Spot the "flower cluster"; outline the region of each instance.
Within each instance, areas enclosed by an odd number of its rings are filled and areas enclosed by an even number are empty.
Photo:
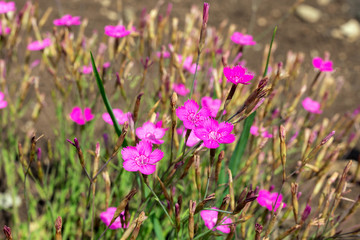
[[[205,225],[208,229],[212,229],[212,231],[218,230],[224,233],[230,233],[230,225],[228,225],[232,223],[232,221],[230,218],[226,217],[222,219],[219,225],[214,228],[217,222],[218,218],[218,212],[213,210],[204,210],[200,212],[201,219],[202,218],[204,221]],[[213,207],[212,209],[218,209],[214,207]]]
[[[16,11],[15,3],[14,2],[10,2],[0,1],[0,14]]]
[[[116,212],[116,207],[109,207],[106,211],[101,213],[100,215],[100,219],[111,229],[114,230],[120,228],[127,228],[128,226],[129,225],[125,226],[125,224],[122,224],[122,219],[124,223],[125,222],[125,211],[121,212],[119,217],[117,217],[113,223],[109,226],[113,218]]]
[[[4,100],[4,95],[1,91],[0,94],[0,109],[7,107],[7,101]]]
[[[322,113],[321,106],[321,104],[320,103],[316,101],[311,99],[312,98],[306,97],[302,102],[302,104],[305,110],[311,113],[320,114]]]
[[[312,61],[314,68],[318,69],[322,72],[329,72],[333,71],[332,65],[333,65],[332,61],[327,60],[323,60],[323,59],[319,57],[315,57]]]

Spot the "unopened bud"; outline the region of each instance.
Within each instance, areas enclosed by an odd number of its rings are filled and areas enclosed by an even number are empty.
[[[321,141],[321,145],[323,145],[333,137],[335,133],[335,131],[333,131],[328,135]]]
[[[302,222],[306,221],[306,220],[310,214],[311,212],[311,206],[309,205],[308,204],[305,208],[301,218],[301,221],[304,221]]]
[[[13,239],[12,237],[11,228],[5,225],[4,224],[3,231],[5,235],[7,240],[11,240]]]

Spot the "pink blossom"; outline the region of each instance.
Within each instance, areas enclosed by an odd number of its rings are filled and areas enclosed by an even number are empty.
[[[50,38],[46,38],[41,41],[37,41],[31,42],[32,43],[28,44],[27,49],[31,51],[35,51],[42,50],[51,45],[52,43]]]
[[[170,58],[171,54],[170,52],[166,51],[163,52],[159,51],[157,53],[156,51],[156,56],[159,58],[161,58],[161,54],[163,53],[163,58]]]
[[[116,119],[119,124],[123,124],[127,121],[129,121],[129,113],[122,113],[124,112],[120,109],[113,109],[113,112]],[[113,123],[109,113],[103,113],[102,116],[103,120],[107,123],[111,125],[113,125]]]
[[[215,119],[209,118],[202,122],[202,125],[195,129],[195,135],[199,138],[204,141],[204,145],[208,148],[218,148],[220,143],[226,144],[231,143],[235,141],[235,135],[231,134],[232,129],[233,131],[233,126],[232,124],[227,122],[223,122],[219,124]]]
[[[141,141],[134,147],[132,146],[122,149],[121,153],[124,161],[123,166],[126,171],[134,172],[139,171],[143,174],[148,175],[152,174],[156,169],[156,163],[163,158],[164,154],[160,149],[156,149],[152,152],[152,144],[146,141]]]
[[[100,218],[108,227],[111,222],[111,221],[114,216],[116,211],[116,207],[109,207],[106,211],[101,213],[100,216]],[[121,219],[120,219],[121,217],[124,223],[125,221],[125,211],[124,211],[120,213],[119,218],[118,216],[109,228],[113,230],[120,228],[126,228],[129,226],[125,226],[125,224],[122,225],[121,223]]]
[[[316,101],[311,99],[311,98],[308,97],[306,98],[302,101],[302,104],[305,110],[309,112],[317,114],[321,114],[322,112],[322,110],[320,110],[321,106],[319,102]]]
[[[237,84],[241,83],[240,84],[248,85],[255,75],[248,73],[246,68],[239,65],[232,67],[225,67],[223,71],[225,76],[229,82],[231,82],[237,85]]]
[[[274,211],[276,211],[282,202],[283,197],[282,194],[279,194],[279,198],[277,192],[271,193],[268,191],[264,189],[263,189],[261,190],[260,190],[257,198],[257,202],[262,206],[267,208],[270,211],[272,211],[272,208],[276,201],[276,203]],[[283,207],[287,206],[286,205],[284,202]],[[277,198],[277,202],[276,200]]]
[[[213,99],[210,97],[209,97],[206,96],[201,99],[201,103],[202,107],[208,109],[210,112],[210,116],[215,118],[216,117],[221,105],[221,100],[219,99]]]
[[[106,69],[110,67],[111,65],[111,63],[110,62],[106,62],[103,64],[103,68]]]
[[[78,124],[80,125],[84,125],[87,122],[93,119],[94,117],[95,116],[91,113],[91,109],[89,108],[85,108],[83,113],[81,108],[77,106],[73,108],[72,111],[69,116],[70,116],[71,120],[72,120]]]
[[[274,136],[268,132],[268,130],[267,132],[263,126],[261,129],[261,136],[265,138],[271,138]],[[250,132],[251,134],[255,136],[259,136],[259,128],[257,126],[253,125],[252,127],[251,125]]]
[[[185,85],[180,83],[178,84],[174,83],[173,86],[173,90],[178,94],[182,96],[186,96],[190,91]]]
[[[15,3],[14,2],[10,2],[0,1],[0,14],[10,12],[16,11]]]
[[[145,122],[142,127],[138,127],[136,130],[136,133],[137,137],[141,139],[149,142],[155,144],[160,144],[165,143],[163,142],[165,141],[160,139],[165,135],[166,131],[164,128],[159,127],[159,124],[155,125],[155,124],[149,121],[150,122]]]
[[[201,217],[204,221],[205,222],[205,226],[209,229],[213,229],[213,231],[218,230],[224,233],[230,233],[230,226],[226,224],[231,224],[232,222],[232,220],[230,218],[226,217],[221,220],[219,225],[215,228],[214,228],[216,224],[218,217],[218,212],[213,210],[203,210],[199,212]],[[215,207],[211,208],[214,209],[218,209]]]
[[[193,62],[193,58],[192,56],[188,56],[184,61],[183,64],[183,68],[192,74],[195,74],[196,67],[196,63],[191,63]],[[178,59],[179,63],[182,63],[182,56],[180,55],[178,55]],[[200,66],[198,66],[198,71],[200,68]]]
[[[195,134],[193,130],[192,130],[190,134],[186,143],[186,146],[191,147],[195,146],[200,140]],[[183,131],[183,128],[179,128],[178,130],[177,128],[177,133],[180,134],[182,134],[183,137],[185,137],[186,133],[187,132]]]
[[[4,95],[1,91],[0,94],[0,109],[7,107],[7,101],[4,100]]]
[[[333,62],[328,60],[323,60],[323,59],[319,57],[315,57],[312,61],[314,68],[320,69],[319,70],[322,72],[329,72],[333,71],[332,64],[333,66]]]
[[[209,115],[210,114],[208,110],[204,108],[199,111],[199,107],[197,103],[193,100],[187,100],[184,104],[184,105],[176,109],[176,114],[181,121],[183,121],[185,128],[190,129],[194,129],[200,125],[202,124],[202,123]]]
[[[54,25],[59,26],[66,26],[79,25],[81,24],[80,17],[78,16],[72,16],[69,14],[67,14],[58,19],[55,19],[53,22]]]
[[[231,35],[231,40],[235,43],[241,45],[255,45],[256,43],[251,35],[245,35],[239,32],[234,32],[232,36]]]
[[[85,65],[81,67],[81,72],[86,75],[89,74],[91,74],[93,71],[93,69],[91,65]]]
[[[131,32],[135,31],[135,30],[134,26],[131,30],[126,30],[125,26],[121,25],[114,26],[110,25],[106,25],[104,31],[105,29],[105,34],[111,37],[117,38],[121,38],[126,36],[130,34]]]

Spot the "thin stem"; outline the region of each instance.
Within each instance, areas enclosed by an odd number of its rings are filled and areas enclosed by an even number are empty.
[[[169,219],[172,226],[175,228],[175,225],[173,221],[165,207],[156,194],[153,190],[148,184],[148,183],[144,181],[147,186],[152,193],[155,198],[155,199],[160,205],[165,213]]]
[[[193,94],[195,81],[198,67],[199,63],[199,62],[201,51],[202,50],[198,49],[198,54],[197,58],[196,63],[195,71],[193,79],[191,86],[190,95],[189,94],[189,98],[190,100]]]

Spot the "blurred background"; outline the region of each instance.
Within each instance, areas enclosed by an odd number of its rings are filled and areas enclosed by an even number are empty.
[[[285,61],[286,54],[289,50],[305,53],[305,67],[310,79],[316,74],[311,64],[311,59],[316,56],[323,57],[324,52],[328,51],[336,69],[335,77],[343,77],[345,82],[341,93],[335,104],[323,114],[330,116],[336,112],[343,113],[354,109],[360,105],[360,81],[358,75],[360,71],[360,57],[359,53],[360,45],[360,0],[313,0],[309,1],[285,0],[227,0],[217,1],[207,0],[210,4],[209,26],[218,27],[223,20],[227,19],[230,24],[235,24],[237,31],[247,30],[247,32],[253,34],[259,43],[245,55],[249,67],[258,66],[262,58],[264,45],[270,41],[273,27],[278,24],[276,40],[277,47],[274,56],[275,62]],[[104,25],[115,24],[121,21],[125,24],[132,20],[136,27],[138,23],[136,19],[145,7],[148,11],[157,5],[161,5],[160,10],[165,14],[168,3],[173,3],[172,16],[178,17],[181,25],[185,20],[185,14],[189,12],[193,5],[202,8],[203,1],[183,0],[164,1],[142,0],[37,0],[40,7],[40,15],[44,13],[48,8],[52,8],[52,13],[47,27],[50,32],[52,28],[52,20],[66,14],[76,15],[89,20],[87,31],[89,35],[95,30],[102,34]],[[19,9],[25,4],[26,0],[15,0],[16,5]]]

